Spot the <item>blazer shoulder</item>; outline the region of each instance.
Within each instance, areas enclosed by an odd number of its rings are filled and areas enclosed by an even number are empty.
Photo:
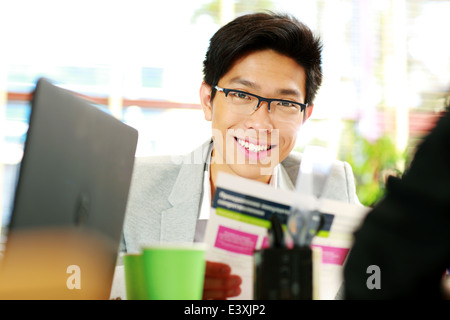
[[[171,173],[177,173],[181,166],[182,161],[180,156],[150,156],[148,157],[136,157],[134,166],[133,175],[133,179],[138,178],[148,178],[150,175],[152,180],[158,179],[158,176],[164,177]]]
[[[359,201],[356,194],[355,180],[353,174],[352,168],[347,162],[339,160],[334,160],[332,166],[327,183],[327,186],[323,196],[330,199],[359,204]],[[292,182],[295,186],[302,158],[302,154],[297,152],[292,152],[282,163]]]

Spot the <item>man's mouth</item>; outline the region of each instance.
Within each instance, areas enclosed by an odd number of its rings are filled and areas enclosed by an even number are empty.
[[[238,144],[247,150],[251,152],[257,153],[265,151],[269,151],[273,147],[275,146],[270,144],[264,143],[253,143],[246,140],[235,137],[234,137]]]

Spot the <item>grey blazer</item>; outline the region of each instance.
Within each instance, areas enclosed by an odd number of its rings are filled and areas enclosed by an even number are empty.
[[[129,253],[140,252],[142,245],[154,243],[169,242],[192,242],[194,238],[197,219],[199,214],[202,198],[204,170],[211,141],[208,141],[188,155],[184,156],[165,156],[136,158],[124,226],[122,246],[121,250]],[[348,163],[340,161],[335,161],[327,186],[323,193],[324,197],[349,203],[359,203],[356,193],[352,169]],[[278,178],[278,185],[285,188],[294,189],[302,154],[292,152],[281,164],[281,173]]]

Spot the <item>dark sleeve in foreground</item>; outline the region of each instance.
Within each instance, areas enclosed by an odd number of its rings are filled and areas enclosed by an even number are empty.
[[[386,196],[368,215],[360,228],[355,234],[355,243],[348,258],[344,271],[345,288],[344,293],[346,299],[442,299],[441,282],[444,271],[450,266],[450,113],[446,112],[440,119],[435,127],[419,146],[413,161],[401,179],[392,178],[388,180]],[[380,289],[369,289],[366,282],[372,274],[367,268],[372,265],[378,266],[380,271]]]

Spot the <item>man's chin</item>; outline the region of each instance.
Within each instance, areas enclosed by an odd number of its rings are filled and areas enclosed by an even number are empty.
[[[233,172],[239,176],[249,179],[268,182],[268,181],[273,173],[274,166],[269,165],[247,164],[236,164],[231,166],[230,166]]]

